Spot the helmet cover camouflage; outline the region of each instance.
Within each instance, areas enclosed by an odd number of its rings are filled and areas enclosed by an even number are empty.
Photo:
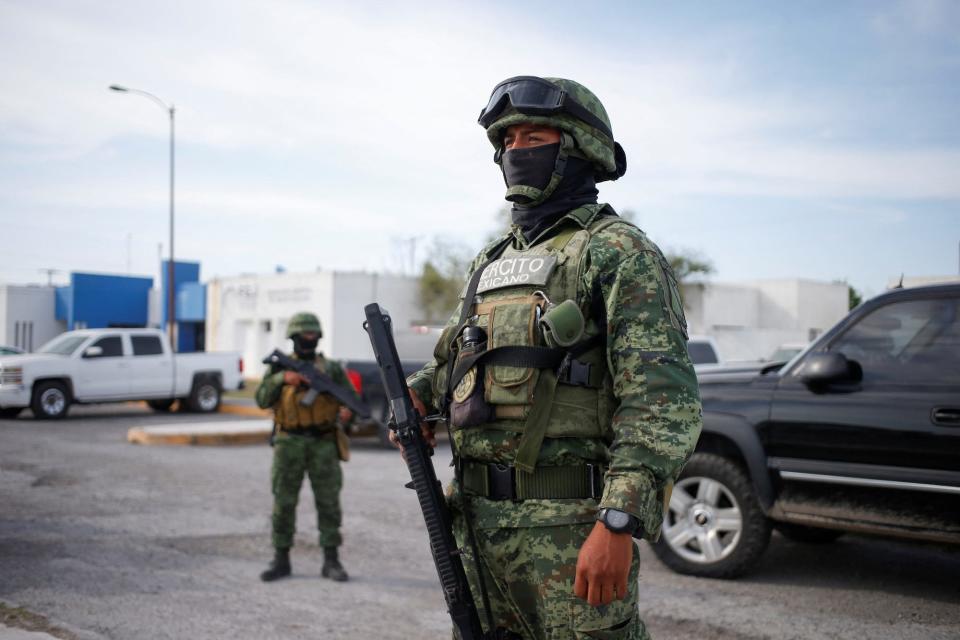
[[[487,137],[498,152],[496,158],[501,157],[504,131],[507,127],[524,122],[552,126],[570,134],[575,140],[578,151],[596,166],[596,181],[615,180],[622,176],[626,169],[626,160],[623,148],[604,132],[569,114],[563,112],[547,115],[530,115],[519,112],[508,104],[501,116],[486,129]],[[612,127],[604,106],[593,92],[577,82],[561,78],[542,78],[559,87],[601,121],[612,131]]]
[[[292,316],[287,327],[286,337],[291,339],[294,335],[305,332],[314,332],[322,336],[322,330],[319,320],[315,314],[308,312],[299,312]]]

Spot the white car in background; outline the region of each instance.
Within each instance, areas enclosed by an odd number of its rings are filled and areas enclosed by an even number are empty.
[[[690,335],[687,344],[688,350],[692,364],[697,365],[715,365],[720,363],[719,351],[716,341],[712,336],[700,335]]]
[[[31,354],[0,356],[0,418],[13,418],[29,406],[36,418],[57,419],[65,416],[71,404],[79,404],[146,400],[154,410],[168,411],[176,400],[181,400],[193,411],[212,412],[219,408],[222,391],[242,388],[242,361],[238,352],[173,354],[165,335],[157,329],[95,329],[65,332]]]

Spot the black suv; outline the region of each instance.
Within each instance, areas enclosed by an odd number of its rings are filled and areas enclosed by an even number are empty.
[[[762,556],[774,527],[789,538],[814,543],[831,541],[848,531],[960,544],[960,283],[889,291],[861,305],[793,360],[751,372],[710,371],[699,376],[704,412],[704,429],[694,454],[673,490],[660,539],[653,547],[658,557],[677,572],[714,577],[734,577],[748,570]]]

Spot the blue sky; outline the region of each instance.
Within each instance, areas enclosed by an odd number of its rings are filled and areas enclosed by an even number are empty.
[[[40,268],[155,274],[159,246],[167,237],[167,117],[155,103],[106,90],[113,83],[141,88],[177,105],[177,257],[202,261],[204,277],[271,271],[278,264],[290,269],[409,269],[407,239],[416,238],[420,261],[433,238],[455,239],[474,248],[494,229],[504,187],[476,116],[496,81],[517,74],[566,76],[590,86],[605,103],[630,164],[624,179],[601,186],[602,199],[635,213],[641,225],[664,249],[697,251],[714,262],[718,282],[778,277],[848,280],[868,294],[879,293],[892,277],[957,274],[960,236],[960,3],[945,0],[886,2],[603,3],[587,9],[581,2],[406,3],[230,2],[0,2],[0,279],[15,282],[43,281]]]

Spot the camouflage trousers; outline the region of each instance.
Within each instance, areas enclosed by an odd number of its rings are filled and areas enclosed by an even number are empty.
[[[459,544],[468,552],[463,555],[471,588],[483,626],[487,629],[487,618],[483,608],[477,569],[482,573],[495,626],[512,632],[525,640],[578,640],[590,638],[625,640],[650,640],[640,616],[637,605],[639,566],[639,551],[634,547],[628,583],[629,596],[596,608],[573,594],[576,564],[580,548],[594,526],[594,522],[577,522],[536,526],[515,526],[499,528],[473,527],[481,562],[474,562],[473,552],[466,538],[467,532],[463,511],[454,510],[455,533]],[[508,511],[524,507],[508,502],[498,502],[497,510]],[[538,499],[538,503],[560,502]],[[512,520],[507,513],[505,520]]]
[[[286,434],[280,433],[275,440],[271,479],[274,502],[272,517],[272,540],[275,548],[292,548],[296,525],[296,508],[304,474],[309,477],[316,508],[319,533],[319,543],[321,547],[339,547],[342,542],[340,533],[341,515],[339,496],[342,486],[342,474],[335,441],[331,439]]]

